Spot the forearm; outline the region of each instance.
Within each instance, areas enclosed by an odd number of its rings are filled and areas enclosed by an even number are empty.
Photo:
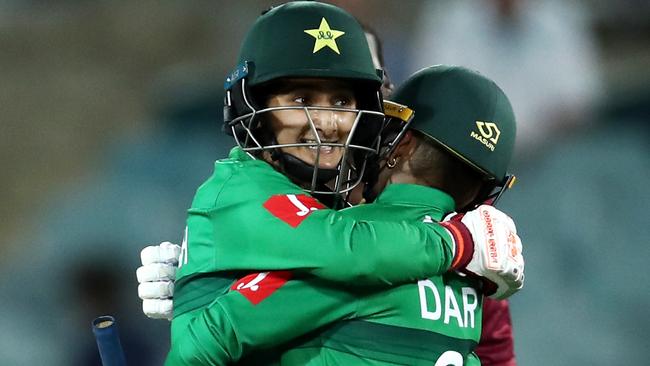
[[[299,280],[290,280],[273,291],[269,290],[277,280],[272,272],[263,280],[256,283],[257,289],[253,291],[245,285],[250,283],[250,277],[239,282],[244,285],[238,290],[238,284],[232,285],[234,290],[220,297],[205,309],[190,315],[194,318],[186,324],[182,333],[173,338],[171,358],[190,363],[225,364],[236,361],[247,354],[273,348],[313,331],[325,325],[353,315],[356,308],[356,295],[330,287],[322,281],[315,278],[309,281]]]
[[[507,300],[495,300],[488,298],[484,298],[482,335],[476,350],[483,366],[516,366],[516,362],[514,352],[514,344],[509,306]]]
[[[307,269],[313,274],[319,277],[352,285],[385,284],[399,284],[446,273],[451,264],[454,254],[453,244],[444,229],[436,225],[384,222],[369,222],[359,221],[351,228],[349,237],[341,238],[344,249],[339,252],[336,247],[321,252],[317,259],[320,265]]]
[[[385,284],[403,283],[444,273],[450,268],[454,254],[453,243],[445,229],[435,224],[359,221],[328,210],[315,212],[299,226],[294,228],[281,222],[275,225],[273,232],[260,230],[260,220],[233,221],[225,215],[213,220],[215,236],[219,235],[218,262],[219,270],[294,270],[307,272],[324,279],[354,285]]]
[[[172,322],[172,341],[170,350],[164,366],[191,365],[225,365],[231,363],[240,358],[242,354],[240,345],[236,342],[237,338],[224,312],[220,310],[220,304],[212,303],[210,312],[202,310],[194,313],[189,313],[176,318]]]

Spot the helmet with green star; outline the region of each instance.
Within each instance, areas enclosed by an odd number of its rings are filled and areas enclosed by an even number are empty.
[[[309,191],[317,193],[341,193],[351,190],[360,180],[367,156],[378,152],[379,133],[383,123],[383,109],[380,90],[383,72],[375,68],[364,31],[356,19],[344,10],[332,5],[311,1],[296,1],[272,8],[259,17],[245,37],[239,54],[238,65],[225,81],[226,96],[224,110],[225,130],[233,135],[240,146],[254,157],[270,156],[277,168],[304,187],[307,181]],[[315,80],[319,83],[338,82],[353,93],[355,101],[354,109],[335,105],[333,109],[320,105],[288,106],[284,109],[302,109],[313,133],[312,138],[290,142],[291,147],[309,146],[313,151],[327,153],[334,149],[339,149],[344,152],[335,167],[324,167],[318,162],[324,155],[317,153],[315,161],[307,161],[300,156],[290,153],[286,143],[279,142],[273,131],[269,131],[268,115],[284,106],[270,107],[264,99],[273,92],[285,89],[294,80]],[[347,113],[353,116],[354,124],[345,140],[336,141],[322,137],[319,127],[314,124],[316,114],[333,113]],[[333,179],[336,183],[324,188]]]
[[[239,65],[248,65],[247,76],[249,86],[257,85],[273,79],[285,77],[318,77],[341,78],[367,81],[373,84],[380,83],[382,74],[374,67],[364,31],[356,19],[342,9],[332,5],[310,1],[296,1],[272,8],[259,17],[246,36],[240,51],[238,61]]]

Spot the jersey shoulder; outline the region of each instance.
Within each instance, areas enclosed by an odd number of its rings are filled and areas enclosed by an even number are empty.
[[[209,210],[219,206],[223,206],[247,200],[253,201],[267,199],[274,194],[299,194],[304,192],[298,186],[291,182],[288,178],[271,167],[268,163],[258,160],[239,160],[231,158],[216,161],[213,174],[197,189],[192,205],[192,209]]]

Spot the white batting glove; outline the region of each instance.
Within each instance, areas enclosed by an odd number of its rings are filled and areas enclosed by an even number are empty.
[[[173,302],[174,284],[180,251],[180,246],[169,242],[163,242],[158,245],[145,247],[141,252],[141,260],[142,266],[137,269],[136,274],[139,283],[138,290],[138,295],[143,301],[142,305],[144,314],[153,319],[166,319],[171,320],[173,313]]]
[[[516,226],[510,217],[492,206],[482,205],[476,209],[452,218],[449,222],[442,223],[450,232],[456,243],[461,242],[465,244],[455,246],[465,253],[466,260],[460,259],[461,253],[458,259],[458,264],[454,269],[471,273],[484,279],[484,288],[485,294],[492,298],[501,300],[507,298],[521,289],[524,283],[524,261],[521,241],[516,232]],[[474,248],[470,259],[468,254],[472,250],[467,244],[468,236],[459,234],[465,232],[464,228],[470,233]]]

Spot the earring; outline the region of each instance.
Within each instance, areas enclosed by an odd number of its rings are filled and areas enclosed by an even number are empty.
[[[391,158],[391,159],[387,161],[387,167],[391,169],[395,167],[397,163],[397,158]]]

